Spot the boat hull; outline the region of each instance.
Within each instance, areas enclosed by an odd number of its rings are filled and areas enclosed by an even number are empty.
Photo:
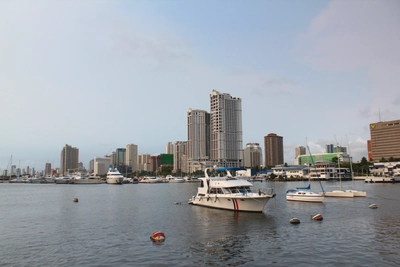
[[[352,198],[354,197],[354,193],[351,191],[334,190],[333,191],[327,192],[325,192],[325,196],[328,197],[339,197],[348,198]]]
[[[212,208],[228,210],[236,211],[257,212],[262,212],[269,199],[273,198],[275,195],[261,195],[256,194],[252,195],[240,195],[233,196],[213,194],[211,194],[204,196],[198,195],[194,198],[189,201],[189,204],[197,205]]]
[[[287,195],[286,197],[287,201],[307,202],[322,203],[324,200],[324,196],[301,196],[291,195]]]
[[[113,177],[111,178],[107,178],[106,181],[107,184],[122,184],[123,182],[123,177]]]
[[[366,193],[365,191],[351,190],[345,190],[351,192],[352,192],[355,198],[356,197],[366,197]]]

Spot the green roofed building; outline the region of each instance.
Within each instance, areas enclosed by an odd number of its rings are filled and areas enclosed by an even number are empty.
[[[341,152],[339,153],[329,153],[313,154],[312,156],[308,155],[299,155],[296,160],[298,165],[307,165],[320,162],[332,162],[332,159],[336,157],[340,158],[341,163],[342,162],[349,162],[349,156],[347,153]]]
[[[160,155],[161,159],[161,165],[173,165],[174,161],[173,160],[173,154],[162,154]]]

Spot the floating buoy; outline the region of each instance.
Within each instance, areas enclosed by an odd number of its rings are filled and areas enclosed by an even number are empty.
[[[74,202],[78,202],[78,198],[75,198],[71,201]]]
[[[368,206],[370,207],[368,208],[375,209],[378,207],[377,204],[372,204]]]
[[[299,224],[300,222],[301,221],[297,218],[292,218],[290,221],[290,223],[295,224]]]
[[[323,220],[323,218],[321,214],[317,214],[313,216],[312,219],[314,220],[318,220],[319,221]]]
[[[158,232],[154,232],[151,236],[152,237],[150,237],[152,241],[159,242],[161,242],[165,240],[165,236],[163,232],[157,231]]]
[[[180,205],[182,203],[180,202],[174,202],[174,205]]]

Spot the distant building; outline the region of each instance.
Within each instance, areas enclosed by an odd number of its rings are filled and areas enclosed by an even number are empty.
[[[68,174],[68,170],[77,170],[79,166],[78,164],[79,162],[79,149],[75,147],[69,146],[71,145],[66,144],[64,148],[62,149],[60,159],[60,167],[62,175],[66,175]],[[28,168],[27,166],[27,171],[29,174]]]
[[[128,144],[126,147],[126,160],[125,165],[130,167],[130,168],[132,172],[136,172],[138,169],[138,146],[135,144]]]
[[[243,150],[242,145],[242,114],[241,99],[239,98],[230,96],[229,94],[223,93],[213,90],[210,96],[210,129],[211,133],[210,138],[211,142],[210,147],[210,158],[214,163],[216,165],[220,167],[241,167],[242,165]]]
[[[308,155],[302,155],[297,158],[296,164],[299,165],[310,165],[322,162],[332,162],[333,158],[337,157],[340,161],[341,162],[350,162],[350,158],[348,154],[345,152],[341,152],[337,153],[323,153]]]
[[[284,163],[284,158],[283,141],[283,137],[279,136],[275,133],[271,133],[264,137],[264,144],[265,162],[265,166],[274,166],[279,165]]]
[[[126,148],[118,148],[116,149],[115,158],[115,162],[117,166],[125,166],[126,160]]]
[[[186,158],[187,150],[187,146],[188,142],[186,141],[177,141],[173,143],[175,144],[174,145],[173,152],[174,150],[173,159],[174,157],[173,166],[173,171],[174,173],[183,172],[187,173],[188,172],[187,167],[187,156]]]
[[[195,110],[189,109],[187,113],[187,127],[188,137],[187,146],[187,153],[188,167],[189,169],[185,172],[192,172],[195,170],[192,166],[200,164],[201,162],[205,162],[209,161],[210,155],[210,113],[203,110]]]
[[[174,144],[172,142],[168,142],[166,146],[166,152],[164,153],[169,154],[174,154]]]
[[[108,171],[111,164],[110,159],[110,157],[95,157],[93,160],[93,173],[96,175],[102,175],[107,174]]]
[[[249,168],[253,168],[260,167],[262,164],[262,150],[258,143],[247,143],[243,153],[243,167]]]
[[[327,144],[326,147],[326,151],[324,152],[329,153],[334,153],[334,145],[332,144]]]
[[[46,176],[51,175],[51,163],[46,163],[45,168],[45,174]]]
[[[379,122],[370,124],[370,133],[371,139],[368,145],[368,153],[369,161],[379,161],[383,158],[387,160],[390,158],[400,159],[400,120],[392,120],[394,121]]]
[[[149,172],[150,170],[150,159],[151,155],[149,154],[140,154],[138,157],[138,171],[144,171]]]

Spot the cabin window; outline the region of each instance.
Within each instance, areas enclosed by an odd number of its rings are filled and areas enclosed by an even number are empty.
[[[204,186],[204,184],[202,180],[200,182],[200,187],[203,188]]]
[[[217,194],[223,194],[223,192],[221,188],[217,188]]]
[[[223,188],[223,192],[226,194],[230,194],[232,192],[227,188]]]
[[[231,188],[231,192],[234,193],[240,193],[238,189],[239,188]]]
[[[216,192],[216,188],[211,188],[210,192],[211,194],[215,194]]]

